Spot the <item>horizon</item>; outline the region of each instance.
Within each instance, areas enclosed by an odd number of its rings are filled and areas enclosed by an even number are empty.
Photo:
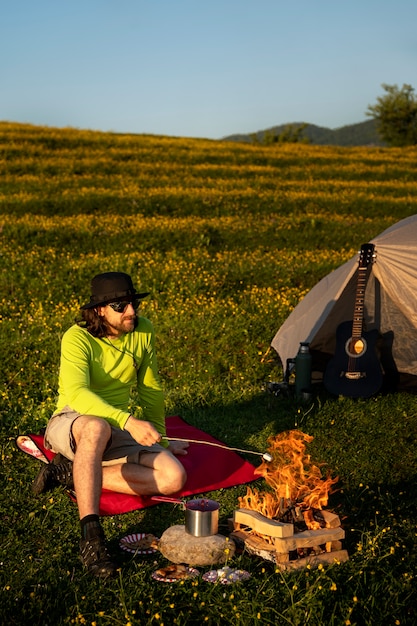
[[[60,126],[44,124],[35,124],[28,122],[18,122],[10,120],[0,120],[0,124],[6,124],[26,126],[32,126],[36,128],[41,128],[61,130],[72,130],[82,132],[86,132],[121,135],[143,135],[158,136],[172,138],[195,139],[204,139],[216,141],[221,141],[229,137],[238,136],[248,136],[255,133],[261,133],[276,128],[299,125],[305,124],[308,126],[314,126],[321,129],[331,131],[335,131],[352,126],[357,126],[372,120],[366,119],[362,121],[350,124],[346,124],[333,128],[318,125],[307,122],[289,122],[280,124],[276,124],[268,128],[260,129],[256,131],[245,133],[235,133],[218,138],[210,138],[174,135],[162,135],[157,133],[135,132],[126,131],[122,132],[89,128],[82,128],[70,126]]]

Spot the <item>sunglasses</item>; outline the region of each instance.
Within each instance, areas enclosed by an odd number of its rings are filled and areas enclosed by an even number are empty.
[[[131,301],[122,301],[107,303],[107,306],[111,307],[115,312],[120,313],[124,313],[124,312],[130,303],[134,309],[137,310],[140,304],[139,300],[135,300]]]

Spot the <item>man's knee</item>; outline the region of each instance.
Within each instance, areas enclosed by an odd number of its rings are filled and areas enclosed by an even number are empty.
[[[77,448],[81,445],[87,445],[89,444],[105,446],[111,437],[111,426],[107,421],[99,417],[85,416],[81,416],[73,423],[73,434]]]
[[[171,468],[166,470],[164,484],[162,488],[164,495],[169,495],[174,494],[180,491],[184,486],[186,482],[187,476],[185,469],[181,463],[175,459],[176,463]]]

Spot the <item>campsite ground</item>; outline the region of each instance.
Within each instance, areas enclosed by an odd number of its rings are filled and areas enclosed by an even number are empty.
[[[268,381],[282,380],[282,369],[269,342],[297,302],[323,276],[353,256],[361,244],[400,219],[417,212],[416,149],[339,148],[287,145],[268,148],[198,140],[106,134],[1,124],[2,168],[0,353],[2,384],[0,396],[1,426],[1,622],[7,624],[92,624],[101,625],[236,624],[347,625],[414,624],[417,618],[415,606],[416,554],[417,396],[410,393],[380,394],[368,400],[330,397],[318,386],[309,405],[300,406],[292,395],[275,397],[264,390]],[[167,414],[177,414],[232,446],[266,451],[269,436],[297,427],[314,438],[309,448],[313,461],[340,479],[328,505],[342,518],[349,561],[285,574],[269,563],[243,553],[229,564],[249,570],[251,578],[240,585],[222,586],[197,580],[176,584],[157,583],[150,577],[163,558],[119,555],[123,567],[117,579],[104,583],[85,575],[78,560],[78,525],[76,507],[61,490],[34,499],[29,488],[39,465],[15,448],[15,435],[39,431],[54,409],[60,337],[87,296],[89,280],[96,272],[115,268],[132,273],[139,287],[152,291],[142,310],[156,326],[160,369],[166,393]],[[132,531],[160,533],[169,526],[183,521],[180,507],[162,505],[103,520],[113,549],[118,550],[118,539]],[[206,494],[221,502],[220,527],[223,532],[246,486]]]

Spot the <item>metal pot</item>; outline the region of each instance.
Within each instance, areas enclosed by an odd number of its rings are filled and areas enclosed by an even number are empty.
[[[207,499],[194,499],[185,503],[185,529],[187,533],[196,537],[202,537],[214,535],[218,533],[219,503],[215,501]]]
[[[201,498],[202,499],[194,499],[187,502],[177,498],[164,496],[151,496],[152,501],[165,502],[182,504],[185,511],[185,529],[187,533],[196,537],[203,537],[218,534],[219,503],[213,500]]]

